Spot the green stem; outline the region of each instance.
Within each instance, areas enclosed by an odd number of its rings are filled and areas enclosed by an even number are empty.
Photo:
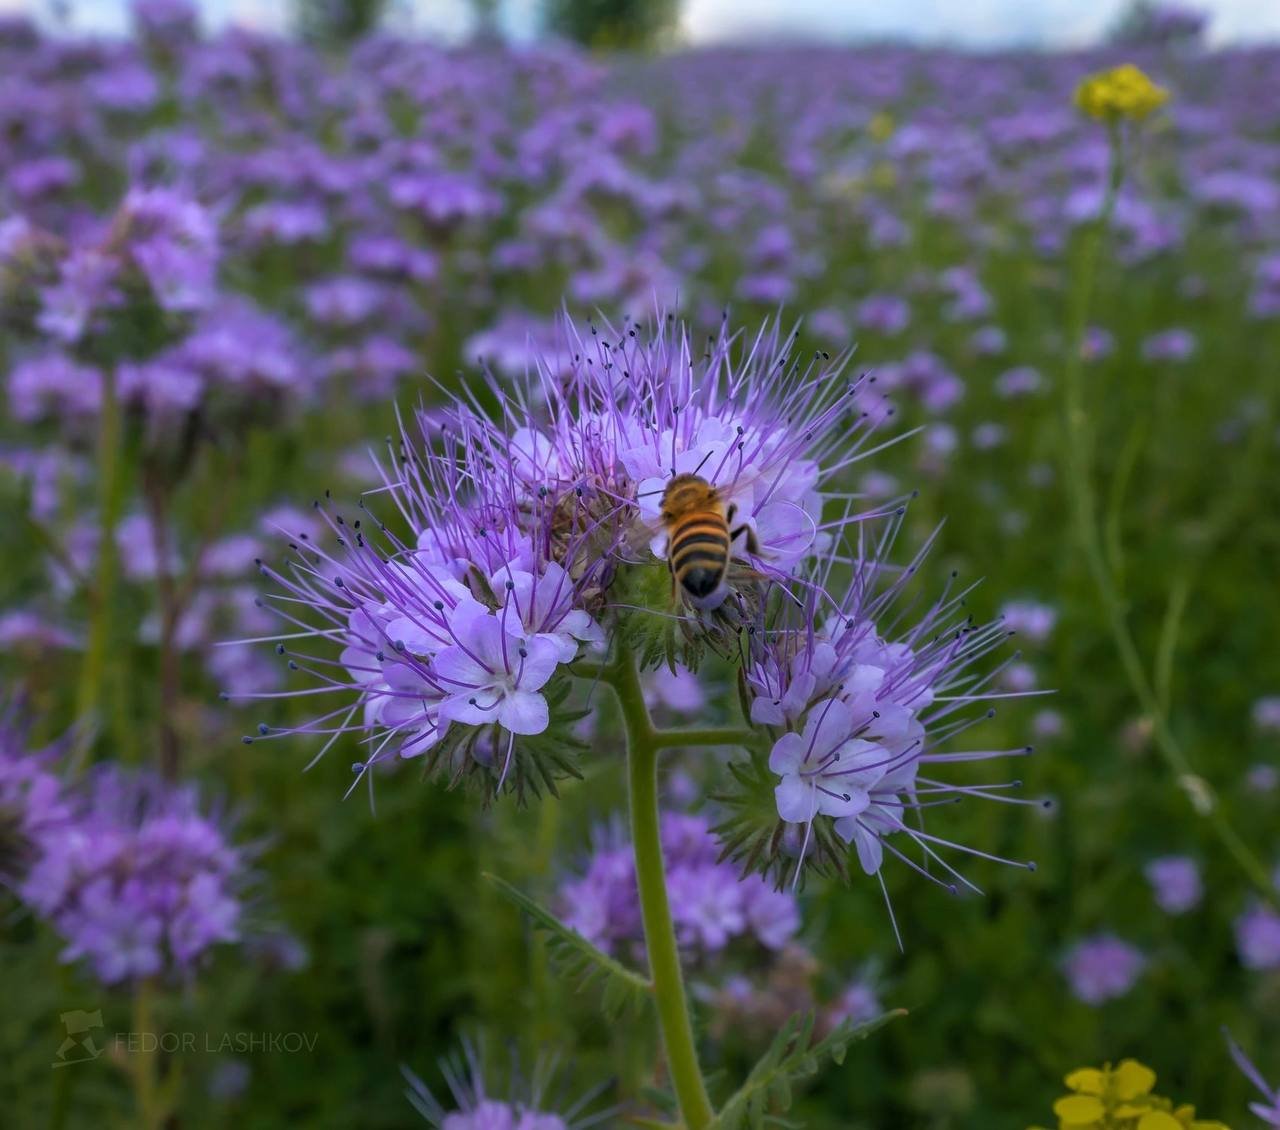
[[[97,473],[99,493],[99,539],[96,575],[90,594],[89,634],[78,687],[76,716],[81,727],[70,763],[74,771],[82,767],[91,750],[103,701],[112,631],[117,564],[115,533],[122,501],[119,486],[121,467],[121,433],[119,403],[116,396],[114,370],[106,365],[102,379],[102,401],[97,442]]]
[[[1236,832],[1208,782],[1195,773],[1185,752],[1171,729],[1166,707],[1150,679],[1128,621],[1126,604],[1104,550],[1091,479],[1092,440],[1083,396],[1083,343],[1088,321],[1098,264],[1124,174],[1122,138],[1117,124],[1110,126],[1111,164],[1102,209],[1085,233],[1079,268],[1074,274],[1068,323],[1067,355],[1063,383],[1066,441],[1064,456],[1066,486],[1070,497],[1075,530],[1104,610],[1107,624],[1131,690],[1151,722],[1153,743],[1197,813],[1205,818],[1225,849],[1269,901],[1280,904],[1280,899],[1265,866]]]
[[[759,735],[750,729],[726,727],[727,728],[683,729],[657,730],[653,734],[653,741],[657,749],[688,747],[727,746],[733,745],[751,747],[758,739]]]
[[[134,1054],[130,1072],[136,1102],[139,1125],[147,1130],[159,1130],[163,1120],[158,1101],[158,1074],[157,1051],[148,1045],[147,1036],[156,1035],[153,1023],[151,1006],[153,987],[149,980],[142,980],[135,989],[133,999],[133,1029],[143,1045]]]
[[[660,834],[657,767],[663,736],[654,728],[645,705],[639,675],[632,656],[621,649],[613,662],[598,674],[612,686],[619,701],[627,733],[630,817],[636,872],[649,965],[667,1063],[686,1130],[704,1130],[715,1118],[698,1060],[669,901]]]

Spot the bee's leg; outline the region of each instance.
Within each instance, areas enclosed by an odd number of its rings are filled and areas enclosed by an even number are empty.
[[[745,532],[746,534],[746,546],[749,553],[758,556],[759,550],[759,544],[754,532],[747,523],[743,523],[735,529],[731,530],[730,535],[731,541],[736,540],[738,536]]]
[[[670,601],[672,612],[678,611],[679,606],[678,601],[678,581],[674,570],[671,566],[670,560],[668,558],[668,567],[671,578],[671,588]]]

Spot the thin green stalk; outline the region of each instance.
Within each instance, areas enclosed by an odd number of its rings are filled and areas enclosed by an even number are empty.
[[[627,731],[630,817],[636,873],[650,971],[668,1068],[686,1130],[704,1130],[715,1117],[698,1059],[667,890],[660,832],[657,768],[659,750],[666,744],[650,720],[633,656],[621,650],[615,660],[599,674],[612,686],[618,699]]]
[[[102,378],[102,400],[97,441],[97,475],[99,491],[99,538],[96,574],[89,595],[89,633],[78,685],[76,713],[80,728],[71,760],[73,772],[82,767],[90,752],[103,703],[113,631],[114,594],[118,570],[115,534],[122,504],[120,485],[121,467],[121,426],[119,405],[116,394],[114,370],[106,365]]]
[[[137,1109],[139,1125],[147,1130],[159,1130],[163,1123],[163,1115],[159,1104],[158,1050],[147,1041],[148,1036],[156,1035],[151,1011],[153,984],[145,978],[136,986],[133,997],[133,1030],[140,1042],[140,1048],[131,1056],[130,1073]]]
[[[653,738],[656,748],[661,749],[688,747],[729,746],[751,746],[757,739],[758,735],[750,729],[726,727],[722,728],[692,729],[675,729],[654,731]]]
[[[1122,138],[1118,124],[1110,125],[1111,163],[1102,209],[1085,233],[1079,268],[1074,274],[1068,323],[1067,354],[1063,383],[1066,440],[1064,476],[1070,498],[1075,531],[1096,587],[1121,664],[1132,691],[1151,723],[1153,743],[1198,814],[1203,816],[1228,853],[1268,900],[1280,906],[1280,900],[1267,869],[1231,825],[1210,785],[1194,771],[1186,753],[1172,731],[1165,706],[1146,669],[1127,619],[1127,606],[1104,550],[1091,478],[1092,444],[1083,394],[1082,353],[1098,265],[1124,174]]]

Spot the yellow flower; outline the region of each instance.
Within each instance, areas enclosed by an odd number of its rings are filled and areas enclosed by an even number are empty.
[[[1134,1060],[1127,1059],[1113,1069],[1109,1064],[1100,1069],[1082,1068],[1066,1076],[1065,1084],[1073,1093],[1057,1100],[1053,1109],[1059,1120],[1061,1130],[1103,1130],[1114,1125],[1113,1119],[1133,1119],[1146,1113],[1153,1103],[1150,1092],[1156,1081],[1155,1072]]]
[[[1108,1064],[1100,1068],[1083,1068],[1066,1075],[1065,1083],[1072,1093],[1056,1100],[1053,1110],[1059,1121],[1059,1130],[1230,1130],[1224,1124],[1214,1121],[1196,1120],[1194,1107],[1188,1104],[1175,1107],[1169,1100],[1150,1093],[1156,1082],[1156,1075],[1151,1069],[1129,1058],[1113,1068]]]
[[[1123,118],[1143,119],[1169,99],[1168,91],[1154,83],[1141,69],[1131,63],[1092,75],[1081,82],[1075,91],[1075,103],[1086,114],[1096,119],[1113,122]]]

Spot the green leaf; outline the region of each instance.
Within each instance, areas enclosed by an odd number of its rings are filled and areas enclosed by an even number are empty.
[[[505,880],[486,872],[482,876],[501,893],[532,919],[534,926],[545,934],[547,947],[558,969],[581,988],[600,981],[605,1014],[611,1019],[630,1009],[638,1009],[641,1001],[652,992],[652,983],[603,952],[541,905]]]
[[[791,1107],[793,1083],[816,1075],[824,1060],[841,1063],[849,1044],[864,1039],[895,1018],[906,1015],[905,1010],[894,1010],[870,1021],[858,1024],[847,1022],[838,1026],[820,1040],[813,1041],[815,1021],[813,1013],[795,1014],[788,1019],[741,1087],[725,1104],[710,1126],[710,1130],[755,1130],[766,1125],[777,1126],[793,1125],[779,1116]]]

